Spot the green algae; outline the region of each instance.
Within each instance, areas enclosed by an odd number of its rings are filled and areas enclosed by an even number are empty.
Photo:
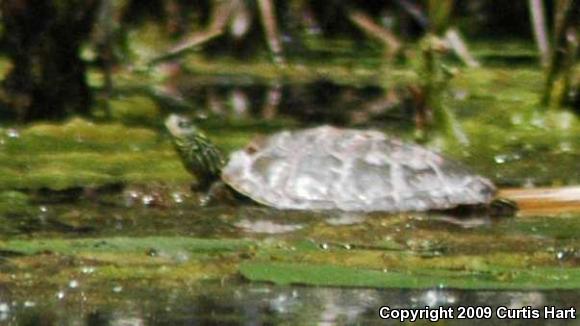
[[[272,63],[262,62],[250,62],[243,65],[237,65],[235,61],[225,60],[221,62],[209,61],[198,57],[189,60],[186,66],[190,74],[228,77],[243,76],[244,81],[249,79],[255,82],[268,82],[291,81],[295,83],[304,83],[324,79],[328,79],[341,84],[356,85],[374,84],[378,83],[388,86],[416,80],[418,76],[411,71],[384,64],[374,67],[367,67],[355,65],[348,65],[338,66],[333,63],[317,62],[306,63],[302,61],[281,66]]]
[[[164,287],[175,286],[181,282],[190,282],[201,279],[218,279],[235,272],[235,264],[240,254],[252,251],[255,244],[251,241],[235,239],[202,239],[179,237],[125,237],[66,239],[45,239],[0,241],[0,258],[9,252],[10,259],[4,262],[4,267],[0,273],[0,284],[7,273],[19,272],[11,280],[21,285],[32,282],[55,285],[73,278],[81,279],[88,284],[100,284],[111,281],[121,282],[150,280]],[[84,265],[91,270],[90,275],[84,276],[79,271]]]
[[[406,272],[394,271],[383,271],[327,265],[315,265],[280,263],[249,262],[242,264],[241,271],[242,275],[252,281],[262,281],[285,285],[304,285],[329,286],[379,288],[394,288],[421,289],[438,287],[443,288],[466,289],[503,289],[533,290],[548,289],[577,289],[580,281],[580,269],[542,268],[537,268],[533,270],[522,269],[480,274],[441,270],[418,270]]]
[[[181,251],[206,253],[219,252],[223,252],[249,249],[253,242],[244,240],[232,239],[203,239],[172,237],[145,237],[139,238],[115,237],[113,238],[62,239],[14,240],[0,241],[0,249],[7,250],[30,255],[42,252],[52,252],[62,254],[77,254],[81,252],[139,252],[144,253],[148,250],[156,250],[170,253]]]
[[[0,191],[0,212],[4,213],[8,211],[15,211],[24,210],[30,206],[29,202],[30,198],[25,194],[21,192],[15,191]]]
[[[199,280],[217,280],[241,275],[252,281],[262,281],[283,284],[301,284],[323,286],[398,288],[428,288],[438,286],[466,289],[578,289],[580,273],[574,260],[561,260],[556,248],[565,248],[567,257],[572,255],[576,240],[553,235],[553,241],[537,240],[537,234],[520,235],[522,246],[509,241],[511,234],[490,234],[484,230],[466,233],[455,243],[448,240],[433,246],[425,236],[447,240],[444,229],[400,234],[406,238],[405,245],[391,240],[373,240],[373,236],[359,238],[348,243],[342,242],[346,228],[340,228],[341,235],[334,240],[329,232],[316,241],[301,240],[310,236],[304,233],[279,239],[217,238],[213,239],[178,236],[117,236],[82,238],[46,238],[16,239],[0,241],[0,257],[10,253],[9,257],[4,257],[5,271],[17,275],[42,275],[48,270],[59,270],[53,276],[41,278],[43,282],[58,283],[69,277],[78,266],[98,266],[99,272],[92,274],[91,281],[95,284],[104,281],[149,280],[161,286],[175,286],[183,282],[195,282]],[[505,245],[492,247],[484,244],[493,241]],[[63,261],[68,261],[69,267],[60,267]],[[474,251],[473,243],[482,248]],[[315,222],[309,229],[317,229]],[[0,270],[0,282],[4,274]]]
[[[35,189],[46,188],[58,190],[77,187],[95,187],[118,183],[147,183],[156,181],[185,183],[192,179],[182,168],[179,161],[171,159],[176,157],[169,141],[161,142],[157,134],[148,129],[126,127],[120,124],[98,124],[79,119],[74,119],[64,124],[36,124],[20,131],[18,137],[5,139],[0,158],[5,173],[0,178],[0,189]]]
[[[108,101],[111,118],[120,121],[129,125],[157,125],[162,118],[160,114],[160,107],[154,100],[149,97],[143,96],[137,96],[135,95],[126,97],[114,98]]]

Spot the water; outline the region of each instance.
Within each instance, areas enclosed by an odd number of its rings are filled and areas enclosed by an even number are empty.
[[[9,295],[0,296],[0,320],[6,324],[22,325],[40,323],[51,325],[65,324],[108,325],[165,325],[188,324],[221,325],[266,325],[279,324],[284,325],[307,324],[334,325],[356,325],[395,324],[397,320],[379,320],[379,309],[385,305],[393,309],[435,307],[453,307],[455,319],[447,319],[450,324],[466,322],[459,319],[458,307],[491,307],[494,314],[498,307],[516,308],[529,307],[542,310],[545,305],[566,308],[580,304],[580,295],[574,291],[497,291],[463,291],[433,288],[425,290],[395,290],[293,287],[256,284],[244,284],[228,282],[220,284],[211,283],[178,289],[165,290],[142,288],[116,292],[109,288],[98,291],[103,297],[96,303],[94,290],[89,292],[85,289],[67,289],[61,298],[57,295],[40,300],[26,301],[14,299]],[[551,320],[544,323],[549,325],[568,324],[562,320]],[[472,323],[487,324],[491,322],[481,319]],[[523,325],[531,321],[521,320],[514,323]],[[492,323],[506,322],[493,318]]]
[[[379,306],[412,307],[505,306],[515,308],[544,306],[579,307],[580,214],[558,210],[496,218],[480,215],[458,217],[440,213],[403,214],[279,211],[243,202],[200,207],[200,198],[189,191],[190,176],[184,171],[161,127],[162,111],[152,106],[140,112],[142,102],[126,102],[130,110],[113,105],[113,115],[126,124],[106,122],[96,124],[77,119],[61,124],[40,123],[29,126],[3,126],[0,141],[0,322],[7,324],[80,324],[103,325],[179,324],[378,324]],[[186,76],[174,90],[197,108],[184,113],[194,118],[226,152],[243,146],[256,134],[329,123],[341,126],[378,129],[411,141],[415,136],[413,99],[400,79],[393,85],[380,78],[382,66],[375,61],[372,71],[357,76],[356,69],[339,70],[334,81],[288,68],[289,79],[264,77],[268,71],[224,74],[224,68],[200,66],[211,73]],[[521,66],[514,68],[502,66],[468,71],[455,78],[444,98],[466,140],[459,141],[447,130],[435,130],[424,140],[425,145],[461,161],[502,187],[567,186],[579,184],[580,128],[577,117],[568,112],[545,112],[536,99],[542,85],[541,71]]]

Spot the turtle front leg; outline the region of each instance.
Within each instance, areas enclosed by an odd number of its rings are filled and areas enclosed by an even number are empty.
[[[202,206],[206,206],[219,203],[223,203],[232,204],[236,202],[236,198],[235,193],[227,184],[220,180],[217,180],[210,184],[206,191],[203,191],[200,197],[200,203]]]
[[[202,175],[197,174],[195,171],[189,171],[196,176],[196,181],[191,184],[190,188],[193,192],[202,193],[208,193],[214,185],[216,183],[221,182],[219,179],[212,176]]]

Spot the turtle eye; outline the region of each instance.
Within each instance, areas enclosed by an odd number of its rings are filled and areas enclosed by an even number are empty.
[[[191,126],[189,121],[185,119],[180,119],[178,122],[178,127],[181,128],[189,128]]]

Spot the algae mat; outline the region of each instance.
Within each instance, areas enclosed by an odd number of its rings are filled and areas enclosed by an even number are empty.
[[[580,289],[580,267],[559,265],[550,255],[537,252],[515,254],[492,252],[472,257],[461,255],[430,255],[423,251],[385,246],[368,249],[323,249],[311,242],[238,239],[202,239],[177,237],[103,237],[99,238],[11,240],[0,242],[0,255],[2,262],[0,273],[0,284],[10,279],[12,284],[27,287],[43,284],[56,286],[80,277],[80,271],[88,267],[92,269],[91,274],[82,276],[84,283],[98,285],[105,281],[128,282],[147,281],[162,287],[171,286],[202,280],[234,280],[240,275],[253,282],[269,282],[286,285],[334,286],[343,287],[424,289],[431,288],[525,290]],[[522,262],[515,262],[518,257]]]

